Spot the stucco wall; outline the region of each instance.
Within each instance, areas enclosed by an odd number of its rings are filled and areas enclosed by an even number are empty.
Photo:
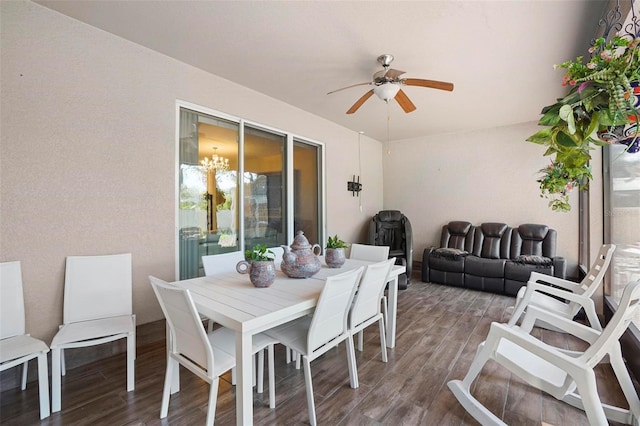
[[[484,222],[501,222],[513,227],[525,223],[546,224],[558,231],[557,255],[567,257],[568,273],[574,276],[578,260],[578,197],[575,190],[571,197],[572,211],[567,213],[553,212],[548,206],[548,200],[540,197],[537,172],[550,163],[550,157],[543,157],[544,147],[524,140],[539,129],[535,121],[512,126],[467,132],[462,132],[390,142],[390,154],[383,154],[384,172],[384,207],[402,210],[412,223],[414,238],[414,257],[421,261],[424,248],[439,244],[441,226],[452,220],[462,220],[477,224]],[[602,220],[595,220],[592,229],[594,256],[602,240]],[[601,217],[602,196],[594,196],[592,200],[594,208],[593,218]],[[593,186],[596,194],[602,184],[600,167],[594,167],[595,180]],[[595,151],[593,164],[598,164],[602,153]]]
[[[140,324],[161,318],[161,313],[146,277],[151,274],[170,280],[174,279],[175,231],[176,100],[182,100],[325,143],[326,153],[327,233],[340,235],[347,241],[358,241],[365,222],[382,208],[382,166],[380,142],[362,136],[363,176],[366,191],[361,212],[357,200],[346,189],[346,183],[358,169],[358,134],[306,112],[77,21],[28,1],[0,2],[1,49],[0,174],[0,261],[22,261],[28,332],[49,342],[62,319],[65,256],[129,252],[133,253],[134,309]]]

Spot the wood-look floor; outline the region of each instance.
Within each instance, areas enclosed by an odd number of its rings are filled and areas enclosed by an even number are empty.
[[[344,345],[311,363],[318,422],[322,425],[460,425],[477,424],[463,409],[446,386],[447,381],[464,376],[479,344],[486,337],[491,321],[507,321],[505,308],[513,304],[514,298],[425,283],[415,280],[408,289],[400,292],[398,304],[398,331],[396,347],[388,352],[388,364],[381,363],[377,326],[370,327],[365,334],[365,350],[357,355],[360,385],[358,389],[350,389]],[[208,385],[185,370],[181,375],[181,391],[172,397],[167,418],[160,421],[159,414],[165,366],[164,321],[139,326],[135,392],[125,392],[126,372],[124,353],[104,360],[69,370],[62,382],[62,410],[41,422],[39,416],[37,382],[30,382],[27,390],[13,389],[0,393],[0,424],[5,425],[197,425],[205,423]],[[474,387],[477,398],[507,423],[513,425],[588,425],[585,413],[530,387],[495,363],[489,363]],[[303,372],[284,362],[284,350],[280,347],[276,349],[277,405],[273,411],[268,408],[268,391],[263,395],[254,394],[254,420],[257,425],[283,425],[308,424],[308,419]],[[217,406],[216,425],[231,425],[235,423],[235,393],[228,374],[220,382]],[[625,406],[624,400],[609,366],[597,366],[597,378],[601,397],[604,402]],[[537,329],[538,336],[550,344],[567,348],[581,347],[564,335]]]

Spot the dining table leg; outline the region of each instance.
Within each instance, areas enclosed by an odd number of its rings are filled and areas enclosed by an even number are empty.
[[[252,334],[236,331],[236,411],[237,425],[253,425],[253,391],[252,386],[253,374],[252,351]]]
[[[398,276],[396,275],[388,284],[387,311],[386,334],[386,342],[388,348],[395,348],[396,328],[397,309],[398,289]]]

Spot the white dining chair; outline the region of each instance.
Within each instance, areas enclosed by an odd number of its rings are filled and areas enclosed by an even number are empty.
[[[358,380],[354,346],[348,326],[348,315],[356,289],[362,275],[363,267],[328,277],[319,297],[313,316],[305,316],[276,327],[264,332],[282,343],[291,348],[298,354],[302,356],[310,421],[312,426],[316,426],[316,419],[311,370],[311,362],[342,342],[346,341],[348,366],[351,387],[355,389],[359,387]]]
[[[127,392],[133,391],[135,386],[136,332],[136,316],[132,312],[132,258],[130,253],[113,255],[91,256],[67,256],[66,262],[64,296],[63,323],[51,342],[52,360],[52,411],[56,412],[61,410],[61,376],[66,374],[66,367],[64,361],[64,350],[70,348],[80,348],[98,345],[126,338],[127,356]]]
[[[389,246],[378,246],[354,243],[355,244],[351,244],[350,253],[350,259],[355,259],[368,261],[375,262],[380,262],[388,259],[389,251]]]
[[[49,388],[48,377],[47,355],[49,348],[43,341],[32,337],[25,330],[25,312],[21,266],[19,261],[0,263],[0,372],[21,365],[23,366],[22,375],[21,389],[25,391],[27,383],[28,362],[37,357],[39,390],[40,420],[50,416]]]
[[[640,280],[625,287],[617,310],[602,332],[533,305],[528,307],[521,326],[510,326],[506,324],[492,323],[486,341],[481,344],[463,380],[448,381],[448,386],[465,410],[482,425],[506,425],[471,394],[471,385],[490,359],[505,368],[531,386],[584,411],[591,425],[608,425],[610,420],[618,423],[638,425],[640,417],[640,401],[623,359],[619,340],[640,308]],[[615,407],[601,402],[598,392],[594,367],[607,358],[610,363],[629,408]],[[535,324],[540,321],[547,323],[586,342],[589,346],[582,352],[569,351],[546,344],[530,334]]]
[[[230,272],[235,272],[237,263],[246,259],[242,251],[235,251],[233,252],[223,253],[219,254],[202,256],[202,262],[205,273],[205,276],[210,276],[217,273]],[[207,320],[208,332],[213,332],[214,321],[201,314],[200,316],[201,320]]]
[[[605,275],[611,262],[616,245],[612,244],[605,244],[600,249],[597,257],[582,281],[578,283],[536,272],[532,272],[526,286],[521,288],[517,294],[515,306],[512,308],[513,312],[508,324],[515,325],[527,307],[533,305],[550,311],[569,319],[573,319],[584,307],[574,299],[573,295],[580,295],[592,301],[583,309],[592,328],[602,330],[596,311],[595,305],[592,299],[596,291],[602,284]],[[537,326],[554,329],[551,325],[541,323]]]
[[[233,252],[223,253],[219,254],[202,256],[202,262],[205,273],[205,277],[224,272],[235,272],[237,263],[241,261],[245,260],[244,253],[241,251],[235,251]]]
[[[222,326],[211,333],[206,333],[198,314],[195,304],[189,291],[170,284],[150,275],[149,279],[166,319],[168,329],[167,354],[167,365],[161,406],[160,419],[167,417],[174,370],[181,365],[211,385],[210,386],[206,425],[214,425],[219,376],[236,366],[235,341],[235,332]],[[268,348],[269,378],[269,408],[275,408],[275,384],[273,346],[278,341],[260,332],[253,336],[253,350],[254,354]]]
[[[349,328],[352,336],[358,335],[358,350],[363,351],[363,330],[374,323],[378,322],[382,355],[383,362],[387,362],[385,327],[383,316],[380,308],[380,298],[384,290],[390,270],[395,263],[395,257],[384,261],[373,264],[367,266],[359,283],[349,315]]]
[[[362,260],[372,262],[381,262],[388,259],[390,246],[378,246],[353,243],[355,244],[351,244],[350,255],[350,259]],[[388,308],[387,299],[383,291],[380,299],[382,306],[382,311],[385,324],[387,323],[387,306]],[[362,335],[361,333],[359,340],[363,339]]]

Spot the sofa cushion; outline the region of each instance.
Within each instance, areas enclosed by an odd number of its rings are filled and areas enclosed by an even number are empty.
[[[465,259],[464,268],[465,274],[467,274],[482,277],[491,277],[500,278],[504,277],[505,259],[490,259],[473,256],[467,256]]]
[[[511,233],[509,227],[503,223],[483,223],[480,227],[476,228],[476,235],[474,243],[474,249],[473,254],[480,257],[488,259],[505,259],[509,257],[509,249]]]
[[[524,224],[513,229],[512,236],[511,249],[510,258],[514,259],[520,255],[530,255],[543,256],[549,258],[555,257],[556,247],[556,231],[550,228],[546,225],[536,224]]]

